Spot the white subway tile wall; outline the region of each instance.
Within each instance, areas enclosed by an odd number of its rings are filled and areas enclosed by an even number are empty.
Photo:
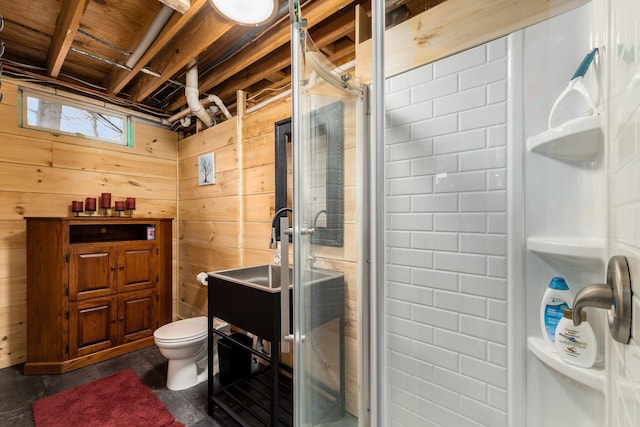
[[[507,52],[505,39],[500,39],[387,80],[386,123],[387,286],[386,305],[387,331],[388,425],[419,426],[507,426],[506,320],[507,316],[506,249],[506,102]]]
[[[611,426],[628,427],[640,425],[640,200],[640,57],[637,52],[640,41],[640,3],[636,0],[618,0],[614,2],[607,2],[611,15],[610,23],[613,33],[604,52],[618,52],[608,56],[610,96],[609,101],[609,138],[613,147],[610,161],[613,181],[611,214],[612,228],[612,255],[627,255],[632,274],[633,300],[633,314],[632,337],[630,346],[612,342],[607,355],[607,367],[612,377],[609,390],[611,406],[609,422]]]

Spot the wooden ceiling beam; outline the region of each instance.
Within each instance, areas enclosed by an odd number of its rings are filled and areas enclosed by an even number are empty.
[[[344,38],[337,41],[333,44],[333,52],[329,56],[329,60],[336,64],[336,60],[342,58],[346,56],[355,54],[355,44],[351,42],[348,38]]]
[[[274,49],[282,46],[290,40],[290,29],[289,20],[283,20],[274,31],[261,38],[249,48],[217,67],[206,76],[201,79],[200,86],[201,92],[206,91],[212,88],[241,71],[260,59],[271,53]],[[351,4],[354,0],[323,0],[313,2],[310,4],[302,6],[302,17],[307,20],[308,25],[310,28],[337,12],[341,9]]]
[[[140,75],[131,90],[131,98],[138,103],[143,100],[175,74],[182,69],[193,59],[223,36],[234,24],[221,18],[211,9],[203,8],[188,26],[163,49],[149,64],[151,69],[161,74],[160,78],[146,74]]]
[[[62,2],[61,9],[57,19],[56,26],[47,58],[46,65],[48,75],[55,78],[58,76],[77,32],[86,4],[86,0],[67,0]]]
[[[268,74],[264,76],[264,79],[272,83],[276,83],[280,81],[286,77],[286,74],[281,71],[273,73],[269,74]]]
[[[182,14],[183,14],[188,11],[191,5],[189,0],[160,0],[160,2],[168,6]]]
[[[265,74],[270,75],[290,66],[290,45],[288,40],[284,45],[270,52],[268,56],[252,64],[246,63],[242,70],[230,78],[225,78],[215,85],[205,89],[204,81],[206,77],[202,78],[200,89],[203,93],[214,89],[213,93],[224,100],[235,96],[237,90],[244,90],[263,79]],[[323,47],[346,35],[353,33],[355,29],[355,8],[353,12],[346,12],[337,16],[329,22],[325,22],[311,29],[311,35],[317,46]],[[167,106],[167,111],[176,111],[186,104],[184,96],[180,95]],[[241,53],[237,58],[246,58]],[[232,58],[223,65],[227,64],[236,58]]]
[[[229,99],[235,96],[236,92],[239,88],[244,90],[264,79],[264,73],[272,74],[290,65],[290,50],[288,42],[287,45],[280,48],[273,52],[267,57],[251,66],[241,73],[226,81],[214,88],[214,93],[224,100]],[[180,104],[184,104],[184,97],[181,97]],[[182,105],[179,105],[175,108],[178,108]]]
[[[133,66],[131,71],[129,71],[114,67],[108,77],[105,85],[110,94],[116,94],[123,90],[126,85],[139,73],[141,69],[145,66],[172,41],[175,36],[186,26],[207,3],[207,0],[193,0],[190,8],[183,14],[174,14],[167,23],[157,38],[137,63]],[[172,76],[164,76],[162,83]]]

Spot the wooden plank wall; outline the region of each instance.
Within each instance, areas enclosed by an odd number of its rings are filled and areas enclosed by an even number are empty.
[[[179,202],[180,210],[179,233],[180,258],[178,315],[184,318],[206,314],[207,289],[194,279],[198,272],[272,263],[273,251],[269,247],[272,218],[275,212],[275,122],[291,116],[291,99],[287,98],[273,103],[262,109],[218,125],[179,142]],[[347,287],[346,357],[347,361],[347,411],[357,415],[359,390],[358,371],[358,249],[356,219],[356,163],[355,109],[346,103],[345,122],[345,168],[345,244],[343,248],[317,247],[315,254],[317,258],[316,266],[345,272]],[[198,187],[196,176],[197,155],[214,151],[216,158],[216,185]]]
[[[178,317],[183,318],[205,315],[207,311],[207,296],[206,287],[202,286],[195,278],[199,272],[221,270],[240,266],[240,243],[239,236],[240,214],[239,185],[240,172],[237,159],[238,146],[237,141],[237,118],[229,120],[179,142],[178,150],[179,188],[179,230]],[[199,154],[215,152],[216,184],[199,186],[197,176],[197,163]]]
[[[465,0],[448,0],[390,29],[385,32],[385,78],[391,77],[423,65],[496,39],[586,4],[589,0],[568,0],[560,1],[538,0],[519,1],[507,0],[487,0],[472,2]],[[356,75],[362,82],[371,83],[373,79],[372,51],[371,28],[359,8],[358,20],[356,53],[357,62]]]
[[[134,123],[134,144],[132,148],[17,127],[18,107],[17,85],[8,79],[3,79],[2,91],[4,96],[0,106],[0,368],[26,362],[26,227],[25,216],[70,216],[71,200],[83,200],[87,197],[99,197],[102,192],[112,192],[112,200],[121,200],[128,196],[137,198],[137,209],[133,215],[143,217],[175,217],[177,206],[177,135],[173,132],[153,125]],[[174,222],[174,251],[177,251],[176,226]],[[174,291],[178,281],[174,275]]]

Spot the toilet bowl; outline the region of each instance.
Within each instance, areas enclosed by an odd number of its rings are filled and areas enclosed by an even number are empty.
[[[208,322],[207,317],[203,316],[180,320],[165,325],[154,331],[154,340],[162,355],[168,359],[167,388],[173,390],[182,390],[190,388],[206,380],[208,376],[207,363],[207,340],[208,336],[207,332]],[[219,329],[228,328],[228,325],[215,319],[214,328]]]
[[[167,375],[167,388],[174,390],[182,390],[190,388],[207,379],[206,359],[207,355],[207,318],[202,316],[177,321],[165,325],[154,331],[154,340],[162,355],[169,360]],[[197,369],[204,364],[204,369]]]

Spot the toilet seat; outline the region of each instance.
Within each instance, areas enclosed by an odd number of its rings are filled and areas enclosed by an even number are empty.
[[[154,332],[155,342],[175,344],[183,342],[188,342],[201,340],[207,336],[208,321],[206,316],[199,316],[201,317],[190,318],[181,320],[167,324],[161,327]]]

